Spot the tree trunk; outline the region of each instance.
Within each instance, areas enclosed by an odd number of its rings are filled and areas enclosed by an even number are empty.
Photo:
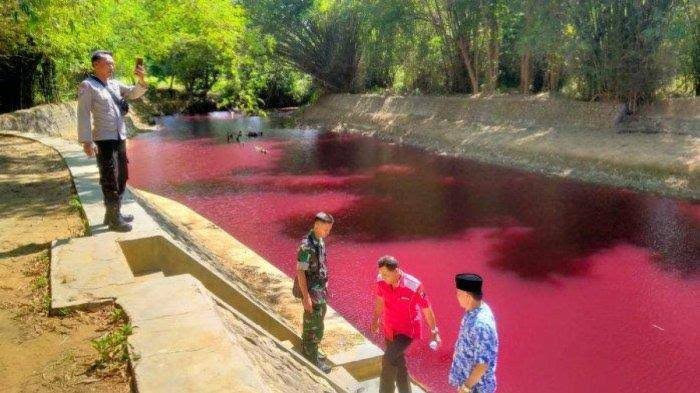
[[[487,79],[488,77],[487,86],[487,91],[491,93],[495,92],[497,86],[498,74],[499,59],[500,55],[499,51],[498,32],[494,25],[492,27],[490,34],[490,39],[488,47],[488,54]]]
[[[490,7],[488,16],[489,34],[489,40],[487,46],[487,56],[488,58],[487,63],[487,91],[491,93],[495,92],[497,86],[500,51],[499,26],[493,6]]]
[[[546,89],[551,92],[556,91],[559,80],[559,65],[556,60],[554,55],[549,54],[547,64],[547,84]]]
[[[533,79],[532,49],[529,42],[525,41],[520,61],[520,90],[522,94],[528,94],[531,88]],[[526,40],[531,39],[533,22],[533,16],[532,14],[534,5],[532,1],[523,1],[524,11],[524,26],[523,33]]]
[[[479,94],[478,76],[476,73],[476,66],[473,62],[470,53],[470,47],[468,43],[463,37],[458,38],[458,44],[459,50],[462,60],[464,64],[467,69],[469,77],[472,90],[472,94]]]
[[[520,68],[520,90],[522,94],[529,94],[530,88],[532,81],[532,62],[530,50],[528,49],[521,55]]]

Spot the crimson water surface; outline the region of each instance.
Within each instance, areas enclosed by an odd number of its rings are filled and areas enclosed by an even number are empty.
[[[450,392],[447,375],[461,312],[454,297],[453,274],[460,272],[477,272],[485,278],[485,296],[497,316],[501,347],[498,369],[499,392],[688,392],[700,384],[697,371],[700,361],[698,297],[700,248],[700,204],[550,178],[428,153],[418,149],[387,144],[370,138],[282,128],[259,118],[234,118],[222,114],[205,117],[164,117],[164,130],[135,138],[130,145],[131,185],[175,199],[214,222],[289,274],[294,273],[296,245],[309,227],[311,216],[320,209],[332,213],[338,221],[329,240],[331,305],[373,341],[382,341],[368,330],[373,299],[371,288],[376,278],[375,260],[386,253],[398,256],[404,270],[422,279],[432,300],[446,345],[432,353],[425,342],[414,343],[409,352],[410,372],[436,392]],[[242,144],[226,144],[226,132],[239,127],[265,131],[263,137]]]

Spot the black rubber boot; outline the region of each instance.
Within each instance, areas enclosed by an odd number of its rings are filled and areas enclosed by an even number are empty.
[[[108,226],[109,230],[119,232],[128,232],[132,230],[132,226],[123,220],[119,214],[117,206],[108,206],[106,210],[105,218],[103,223]]]
[[[320,370],[326,374],[328,374],[330,373],[332,369],[330,365],[325,361],[320,359],[318,359],[315,363],[315,364]]]
[[[128,223],[132,222],[134,220],[134,216],[130,214],[123,214],[121,211],[121,206],[122,208],[121,200],[118,204],[118,213],[122,220]]]

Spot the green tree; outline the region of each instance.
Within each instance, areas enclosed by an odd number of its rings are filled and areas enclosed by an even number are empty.
[[[574,70],[584,83],[584,95],[585,99],[607,98],[627,103],[630,110],[634,111],[638,104],[652,100],[658,87],[664,82],[659,64],[659,50],[668,20],[669,12],[672,4],[670,0],[587,0],[571,2],[571,22],[576,33],[576,41]]]
[[[275,38],[275,49],[282,59],[313,77],[327,90],[333,92],[344,92],[351,91],[354,85],[358,65],[359,23],[357,11],[353,1],[271,0],[243,0],[254,23],[260,27],[262,32]]]

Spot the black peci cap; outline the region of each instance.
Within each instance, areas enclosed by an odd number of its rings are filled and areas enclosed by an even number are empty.
[[[457,289],[475,294],[476,295],[482,295],[482,287],[483,281],[482,277],[476,274],[464,273],[455,275],[455,282]]]

